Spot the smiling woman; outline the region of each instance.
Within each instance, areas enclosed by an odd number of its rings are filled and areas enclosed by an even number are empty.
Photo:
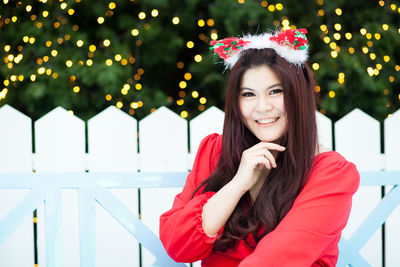
[[[212,42],[213,48],[231,69],[228,81],[225,103],[225,121],[222,135],[214,134],[207,136],[201,143],[192,169],[182,192],[176,196],[172,209],[162,215],[160,219],[160,238],[170,256],[177,261],[188,262],[202,260],[202,266],[294,266],[298,267],[335,266],[338,256],[338,242],[349,215],[352,197],[359,184],[359,176],[356,166],[334,151],[321,151],[318,143],[315,110],[314,81],[307,63],[307,41],[305,28],[270,34],[232,38]]]

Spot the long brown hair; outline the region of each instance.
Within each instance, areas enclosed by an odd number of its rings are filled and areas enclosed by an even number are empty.
[[[252,205],[249,191],[243,196],[228,220],[221,236],[214,244],[214,250],[223,251],[234,247],[235,243],[239,240],[245,239],[248,246],[252,247],[246,240],[247,234],[252,234],[257,242],[265,235],[273,230],[289,211],[294,201],[306,182],[313,162],[317,139],[315,111],[315,95],[314,91],[315,83],[308,65],[296,66],[291,64],[281,57],[272,49],[249,49],[243,53],[231,71],[228,80],[225,104],[225,116],[223,132],[221,156],[213,173],[200,185],[196,191],[204,186],[203,192],[212,191],[217,192],[233,178],[237,172],[243,151],[260,142],[248,129],[243,122],[238,102],[241,82],[244,73],[251,68],[265,65],[271,68],[280,79],[284,92],[284,101],[288,122],[287,132],[281,139],[281,145],[285,146],[286,150],[278,155],[276,160],[278,168],[272,168],[260,190],[256,200]],[[263,225],[266,229],[262,234],[258,234]]]

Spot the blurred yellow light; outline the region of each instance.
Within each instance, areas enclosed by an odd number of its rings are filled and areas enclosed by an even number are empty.
[[[341,84],[345,83],[344,82],[344,78],[338,78],[338,82]]]
[[[187,83],[185,81],[181,81],[179,84],[179,86],[182,90],[183,89],[187,87]]]
[[[376,40],[380,40],[381,36],[379,33],[375,33],[374,36]]]
[[[157,17],[159,13],[157,9],[153,9],[151,12],[151,14],[153,17]]]
[[[139,34],[139,30],[138,29],[134,29],[131,31],[131,35],[134,36],[138,36]]]
[[[323,9],[319,9],[318,12],[318,16],[324,16],[324,10]]]
[[[329,90],[329,96],[330,98],[334,98],[335,96],[335,92],[331,90],[330,92]]]
[[[74,86],[73,89],[74,93],[78,93],[80,91],[80,87],[78,86]]]
[[[376,59],[376,54],[372,53],[371,52],[370,57],[373,61],[374,60]]]
[[[93,61],[91,59],[87,59],[89,60],[86,60],[86,65],[88,66],[92,66],[93,65]]]
[[[384,1],[382,0],[380,0],[379,3],[379,4],[382,8],[384,5]]]
[[[89,47],[89,51],[92,52],[94,52],[96,50],[96,46],[94,45],[90,45]]]
[[[136,109],[139,107],[138,103],[136,102],[132,102],[130,105],[131,108]]]
[[[78,40],[76,44],[77,44],[78,47],[82,47],[84,43],[82,40]]]
[[[194,47],[194,43],[192,41],[188,41],[186,45],[186,46],[190,49]]]
[[[339,8],[337,8],[336,7],[335,12],[338,16],[342,15],[342,10]]]
[[[107,101],[110,101],[112,98],[113,97],[109,94],[108,93],[105,97]]]
[[[180,114],[181,117],[183,118],[187,118],[188,116],[188,112],[186,111],[182,111]]]
[[[42,16],[46,18],[49,14],[49,12],[47,11],[43,11],[42,14]]]
[[[33,74],[31,76],[30,74],[30,79],[33,83],[36,79],[36,75],[34,74]]]
[[[32,10],[32,6],[31,5],[27,5],[26,7],[26,11],[29,12]]]
[[[387,31],[389,28],[390,27],[386,24],[383,24],[382,27],[383,30]]]
[[[367,70],[367,71],[369,75],[369,76],[373,76],[374,75],[374,71],[372,67],[368,67]]]
[[[211,39],[214,40],[218,39],[218,34],[216,33],[212,33],[211,35]]]
[[[198,20],[198,26],[200,27],[204,27],[205,25],[205,21],[203,19],[199,19],[201,20]]]
[[[322,32],[325,32],[327,30],[327,26],[325,24],[321,24],[323,25],[320,25],[320,28]]]
[[[45,73],[45,69],[46,68],[43,67],[39,68],[37,72],[39,72],[37,73],[41,75]]]
[[[73,63],[71,60],[67,60],[66,62],[66,66],[69,67],[70,67],[74,64]]]
[[[120,61],[122,58],[122,57],[120,54],[116,54],[114,58],[115,58],[116,61]]]
[[[177,105],[183,105],[184,103],[184,99],[180,99],[176,101]]]
[[[340,40],[341,39],[341,35],[338,33],[334,33],[334,35],[333,35],[336,40]]]
[[[207,25],[210,27],[214,26],[214,22],[215,23],[213,19],[211,18],[207,20]]]
[[[337,46],[335,42],[331,42],[330,45],[331,49],[335,49]]]
[[[277,3],[275,6],[278,11],[279,9],[279,11],[283,9],[283,5],[281,3]]]
[[[142,107],[143,106],[143,102],[142,101],[138,101],[138,103],[137,101],[138,107]]]
[[[395,11],[397,6],[395,4],[391,4],[390,7],[393,11]]]
[[[65,3],[61,3],[60,7],[61,9],[65,9],[67,6],[67,4]]]
[[[319,68],[319,64],[317,63],[313,63],[312,67],[314,70],[318,70]]]
[[[207,101],[205,97],[201,97],[199,100],[199,101],[201,104],[205,104]]]
[[[352,34],[348,32],[345,34],[346,39],[350,40],[352,38]]]
[[[363,35],[365,35],[367,32],[365,28],[361,28],[363,29],[360,29],[360,33]]]
[[[138,82],[135,86],[136,91],[137,90],[141,90],[142,89],[142,85],[139,83]]]
[[[371,33],[367,33],[366,36],[367,39],[371,39],[372,38],[372,34]]]
[[[11,75],[10,78],[11,81],[15,82],[17,80],[17,76],[15,75]]]
[[[272,4],[268,6],[268,10],[271,12],[274,12],[275,10],[275,6]]]
[[[377,69],[373,69],[373,74],[377,76],[378,74],[379,76],[379,70]]]
[[[345,74],[341,72],[341,73],[338,74],[338,77],[342,79],[346,78],[345,77]]]
[[[325,36],[323,40],[324,42],[328,44],[329,42],[330,44],[330,38],[327,36]]]
[[[396,65],[395,68],[396,71],[400,71],[400,65]]]
[[[143,20],[144,18],[145,20],[146,16],[145,12],[140,12],[138,15],[139,19]]]
[[[197,62],[201,62],[202,60],[202,56],[198,54],[199,55],[195,55],[194,60]]]
[[[362,52],[365,54],[367,54],[369,50],[368,48],[364,46],[363,48],[362,46]]]
[[[116,8],[116,4],[114,2],[110,2],[109,5],[109,9],[115,9]]]
[[[72,16],[74,13],[75,12],[74,9],[73,10],[72,8],[68,10],[68,14]]]
[[[376,64],[376,68],[379,70],[383,69],[382,68],[382,65],[380,64]]]
[[[123,103],[120,101],[119,100],[116,104],[116,107],[120,109],[123,107]]]
[[[123,95],[127,95],[128,94],[128,90],[127,90],[124,88],[121,89],[121,94]]]
[[[24,36],[23,39],[23,40],[25,43],[29,42],[29,37],[28,36]]]
[[[10,85],[9,84],[9,80],[4,80],[3,84],[6,86]]]
[[[35,39],[36,38],[33,37],[29,38],[29,42],[30,44],[34,44],[35,43]]]
[[[105,39],[103,42],[103,45],[106,47],[108,47],[111,43],[109,39]]]
[[[175,17],[172,19],[172,23],[176,25],[180,23],[180,21],[179,17]]]
[[[239,4],[244,4],[245,0],[237,0]]]
[[[4,47],[4,51],[7,52],[9,52],[11,47],[9,46],[11,45],[5,45]]]
[[[191,73],[186,73],[185,72],[184,77],[186,80],[190,80],[192,77]]]
[[[394,76],[390,75],[392,76],[389,76],[389,80],[392,84],[393,83],[395,79]]]
[[[387,55],[385,55],[384,58],[383,58],[385,62],[389,62],[390,61],[390,57]]]
[[[332,59],[333,58],[337,58],[338,54],[336,51],[332,51],[331,54]]]
[[[105,20],[103,16],[102,18],[101,16],[97,18],[98,25],[99,24],[103,24]]]
[[[341,29],[341,24],[337,23],[334,25],[334,28],[338,31],[342,30]]]
[[[11,53],[10,55],[7,56],[9,57],[7,57],[9,61],[13,61],[14,57]]]
[[[199,95],[197,91],[193,91],[192,94],[193,99],[194,98],[198,98]]]
[[[107,66],[111,66],[113,63],[111,59],[107,59],[105,62]]]

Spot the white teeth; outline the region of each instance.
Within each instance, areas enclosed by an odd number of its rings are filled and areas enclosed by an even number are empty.
[[[269,119],[257,120],[258,123],[263,124],[270,123],[275,121],[279,118],[277,117]]]

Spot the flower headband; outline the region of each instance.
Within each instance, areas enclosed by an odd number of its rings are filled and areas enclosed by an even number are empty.
[[[274,34],[266,33],[259,35],[246,35],[241,38],[233,37],[220,40],[215,40],[210,42],[210,50],[212,50],[223,59],[227,68],[232,68],[238,60],[242,52],[248,49],[259,49],[270,48],[275,50],[278,55],[279,55],[289,62],[296,65],[302,65],[308,59],[308,41],[306,37],[307,29],[288,29]]]

